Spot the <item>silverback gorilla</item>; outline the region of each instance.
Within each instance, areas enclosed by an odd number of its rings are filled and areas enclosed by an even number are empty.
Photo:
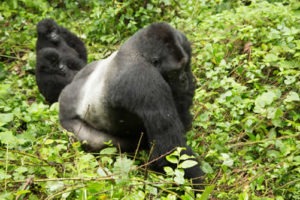
[[[68,84],[72,81],[76,73],[87,64],[87,55],[86,48],[83,42],[75,35],[63,27],[57,25],[56,22],[51,19],[46,19],[39,22],[37,26],[38,37],[36,45],[36,51],[37,55],[36,64],[36,79],[39,90],[43,95],[47,101],[51,104],[57,101],[61,91]]]
[[[122,151],[133,151],[136,147],[142,131],[146,134],[144,141],[148,148],[154,145],[153,153],[150,158],[154,159],[169,152],[176,147],[186,147],[185,154],[193,155],[191,148],[186,145],[185,133],[190,127],[192,118],[189,109],[192,103],[195,87],[190,65],[191,51],[190,43],[182,33],[165,23],[154,23],[136,33],[115,52],[106,59],[94,62],[88,65],[79,72],[71,83],[63,89],[59,99],[60,111],[59,115],[61,124],[67,130],[73,132],[80,141],[85,141],[85,149],[92,151],[97,151],[107,146],[103,143],[111,140],[114,145],[119,145]],[[185,178],[194,178],[193,183],[201,183],[199,178],[203,174],[198,165],[185,170]],[[169,163],[163,158],[156,161],[153,168],[159,171]]]

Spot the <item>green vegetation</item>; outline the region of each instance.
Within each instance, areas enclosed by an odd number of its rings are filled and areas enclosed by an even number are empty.
[[[201,0],[171,1],[167,0],[137,1],[80,0],[76,1],[64,0],[47,1],[41,0],[11,0],[0,3],[0,174],[0,199],[161,199],[236,199],[240,200],[257,199],[271,200],[300,199],[300,4],[298,0],[249,0],[239,1],[221,0],[217,1]],[[182,179],[181,169],[194,163],[184,163],[185,159],[176,152],[168,157],[169,161],[177,164],[178,169],[174,170],[166,167],[167,175],[161,175],[145,169],[149,152],[143,152],[134,156],[117,153],[116,148],[110,147],[95,155],[82,151],[79,143],[72,140],[71,134],[61,128],[58,121],[58,105],[47,106],[38,91],[34,78],[35,60],[36,24],[47,16],[52,18],[81,37],[88,47],[89,61],[104,58],[117,48],[137,30],[155,21],[166,21],[183,31],[193,43],[193,69],[198,82],[193,109],[194,117],[193,128],[188,134],[188,143],[198,155],[202,169],[206,172],[205,181],[205,192],[196,194],[187,181]]]

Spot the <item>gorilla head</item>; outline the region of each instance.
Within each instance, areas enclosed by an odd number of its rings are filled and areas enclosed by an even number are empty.
[[[178,31],[174,31],[168,24],[162,23],[152,25],[146,29],[143,29],[126,42],[121,49],[125,49],[129,46],[135,45],[135,53],[139,54],[146,60],[159,70],[160,74],[168,76],[169,72],[179,71],[183,69],[188,64],[190,57],[191,51],[189,43],[184,35]]]
[[[86,49],[84,44],[77,36],[70,32],[66,29],[62,27],[57,25],[56,22],[51,19],[46,19],[39,22],[37,26],[38,37],[36,45],[37,58],[36,71],[36,78],[39,90],[43,95],[47,101],[51,104],[57,101],[61,91],[66,85],[70,83],[77,72],[86,65],[87,57]]]
[[[118,145],[125,151],[134,151],[142,131],[147,135],[143,138],[147,149],[154,145],[151,158],[155,159],[178,147],[186,147],[185,154],[193,155],[192,151],[186,144],[185,133],[191,125],[191,116],[189,110],[195,90],[194,81],[190,66],[191,49],[188,40],[182,33],[165,23],[155,23],[137,32],[116,52],[104,60],[94,62],[88,65],[77,74],[74,79],[62,92],[59,100],[60,108],[60,121],[62,126],[69,131],[73,132],[80,141],[85,141],[85,147],[93,151],[97,151],[105,147],[105,142],[111,140],[113,144]],[[194,183],[200,183],[200,179],[196,179],[203,175],[198,165],[185,170],[185,177],[190,178],[195,178]],[[155,161],[153,167],[158,170],[162,170],[169,163],[163,158]]]
[[[44,40],[49,42],[50,43],[57,43],[62,39],[60,35],[59,34],[59,27],[56,23],[56,22],[51,19],[46,19],[41,21],[40,21],[37,26],[38,36],[41,40],[43,38]]]

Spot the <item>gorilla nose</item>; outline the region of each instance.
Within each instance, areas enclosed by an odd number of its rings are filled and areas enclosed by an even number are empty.
[[[59,64],[59,66],[58,66],[61,71],[65,71],[63,70],[67,67],[63,64]]]

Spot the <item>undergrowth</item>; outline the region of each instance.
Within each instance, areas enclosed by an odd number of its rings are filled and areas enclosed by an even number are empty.
[[[300,4],[297,0],[273,1],[254,0],[250,1],[172,1],[164,0],[142,1],[92,1],[80,0],[75,2],[66,0],[46,1],[13,0],[0,3],[0,175],[0,199],[186,199],[237,199],[241,200],[254,199],[300,199],[300,20]],[[192,67],[197,80],[197,89],[192,110],[194,115],[193,128],[187,135],[189,144],[197,154],[197,158],[201,161],[201,167],[206,174],[203,193],[195,193],[188,181],[182,179],[182,175],[171,171],[167,175],[151,172],[147,167],[149,152],[142,151],[136,155],[126,154],[119,154],[115,147],[110,147],[96,154],[90,154],[83,151],[79,143],[74,141],[72,135],[61,128],[58,121],[58,104],[48,106],[38,91],[34,77],[35,61],[36,24],[41,20],[49,17],[54,19],[61,25],[71,30],[84,40],[88,48],[89,61],[104,58],[119,47],[124,41],[140,28],[157,21],[166,21],[184,32],[192,42],[193,52]],[[174,155],[178,162],[183,158]]]

